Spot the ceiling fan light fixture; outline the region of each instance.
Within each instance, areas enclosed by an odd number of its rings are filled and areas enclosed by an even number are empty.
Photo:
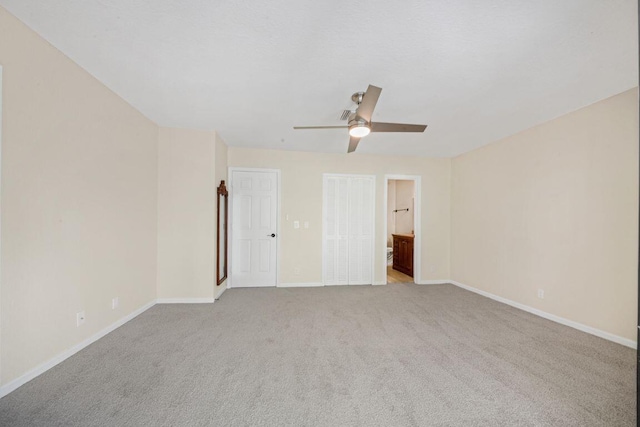
[[[349,132],[350,136],[361,138],[367,136],[370,132],[370,127],[364,122],[358,122],[351,124],[349,127]]]
[[[355,111],[350,110],[344,110],[340,116],[340,120],[347,120],[348,125],[336,126],[308,126],[298,127],[294,126],[294,129],[321,129],[348,128],[348,132],[350,137],[347,153],[355,151],[361,138],[367,136],[371,132],[425,132],[427,125],[395,123],[372,122],[373,113],[382,89],[373,85],[369,85],[366,92],[358,92],[352,95],[352,101],[358,105]]]

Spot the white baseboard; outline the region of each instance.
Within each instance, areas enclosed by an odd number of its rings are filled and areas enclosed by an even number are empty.
[[[507,299],[473,287],[454,281],[447,282],[464,289],[514,307],[552,321],[599,337],[637,350],[637,344],[635,341],[612,334],[583,324],[551,314],[535,308]]]
[[[208,303],[214,303],[215,299],[213,298],[161,298],[156,300],[158,304],[187,304]]]
[[[385,285],[388,283],[385,281],[376,281],[372,283],[372,285],[377,286],[381,285]]]
[[[220,286],[223,286],[218,294],[214,296],[215,301],[216,300],[219,300],[222,294],[228,289],[226,285],[227,284],[224,284]]]
[[[449,280],[439,279],[441,280],[415,280],[415,284],[422,285],[431,285],[448,284],[452,282]]]
[[[139,315],[150,308],[155,305],[156,301],[154,300],[140,308],[125,316],[109,326],[103,329],[97,333],[51,359],[41,364],[24,374],[1,387],[0,388],[0,399],[36,377],[57,365],[78,352],[116,329]]]
[[[327,286],[331,287],[336,286],[361,286],[382,285],[386,285],[386,282],[363,283],[353,284],[329,284],[325,285],[322,283],[311,282],[307,283],[286,283],[278,284],[277,287],[281,287],[285,288],[290,287],[320,287]]]
[[[324,286],[323,283],[315,282],[306,282],[302,283],[281,283],[276,286],[279,287],[284,288],[297,287],[320,287]]]

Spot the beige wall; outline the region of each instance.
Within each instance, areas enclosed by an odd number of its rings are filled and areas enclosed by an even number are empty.
[[[388,180],[387,205],[387,246],[392,248],[393,242],[393,234],[395,234],[395,213],[393,212],[396,208],[396,180]]]
[[[394,213],[395,225],[395,232],[399,234],[411,234],[414,230],[414,182],[407,180],[396,180],[395,199],[395,209],[409,209],[409,211],[400,211]]]
[[[544,311],[635,341],[636,331],[638,220],[638,97],[635,89],[605,100],[453,159],[452,168],[452,209],[451,276],[453,280]],[[537,299],[537,289],[544,289],[544,299]]]
[[[157,293],[158,299],[187,299],[212,300],[214,296],[215,278],[216,192],[217,182],[215,169],[216,161],[216,132],[164,128],[160,128],[158,144],[158,253]]]
[[[2,207],[1,324],[1,383],[5,384],[82,341],[154,299],[156,291],[156,223],[157,127],[91,76],[0,7],[0,63],[3,67],[2,151],[1,202]],[[76,328],[76,312],[86,311],[86,324]],[[120,306],[116,311],[111,309],[112,297],[119,297]]]
[[[229,167],[273,168],[281,170],[281,229],[279,233],[281,246],[280,283],[322,283],[322,199],[323,173],[371,174],[376,176],[376,219],[375,282],[386,283],[386,248],[384,198],[385,174],[421,175],[422,184],[422,213],[421,217],[422,233],[422,280],[449,279],[450,187],[450,159],[438,159],[380,156],[357,154],[329,154],[237,148],[229,147],[228,156]],[[293,229],[294,220],[310,222],[310,229]],[[296,267],[301,269],[299,276],[293,272]]]
[[[215,178],[216,188],[220,183],[223,179],[228,186],[228,176],[227,153],[227,146],[224,140],[220,136],[216,134],[215,155]],[[215,287],[214,294],[215,298],[219,298],[222,293],[226,290],[227,283],[226,280],[220,285]]]

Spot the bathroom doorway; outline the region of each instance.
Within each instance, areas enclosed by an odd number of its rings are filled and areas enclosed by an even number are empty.
[[[385,180],[386,219],[385,223],[386,251],[385,267],[387,274],[386,284],[398,283],[415,283],[419,275],[420,266],[418,261],[420,252],[419,225],[419,177],[412,176],[388,175]]]

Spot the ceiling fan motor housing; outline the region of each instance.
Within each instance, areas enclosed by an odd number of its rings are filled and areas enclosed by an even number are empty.
[[[369,134],[371,129],[369,123],[363,119],[356,117],[354,112],[349,119],[348,126],[349,124],[349,135],[356,137],[363,137]]]
[[[355,111],[354,113],[350,114],[350,115],[348,119],[348,123],[349,127],[356,126],[363,126],[370,127],[368,122],[362,118],[358,116],[357,115]]]

